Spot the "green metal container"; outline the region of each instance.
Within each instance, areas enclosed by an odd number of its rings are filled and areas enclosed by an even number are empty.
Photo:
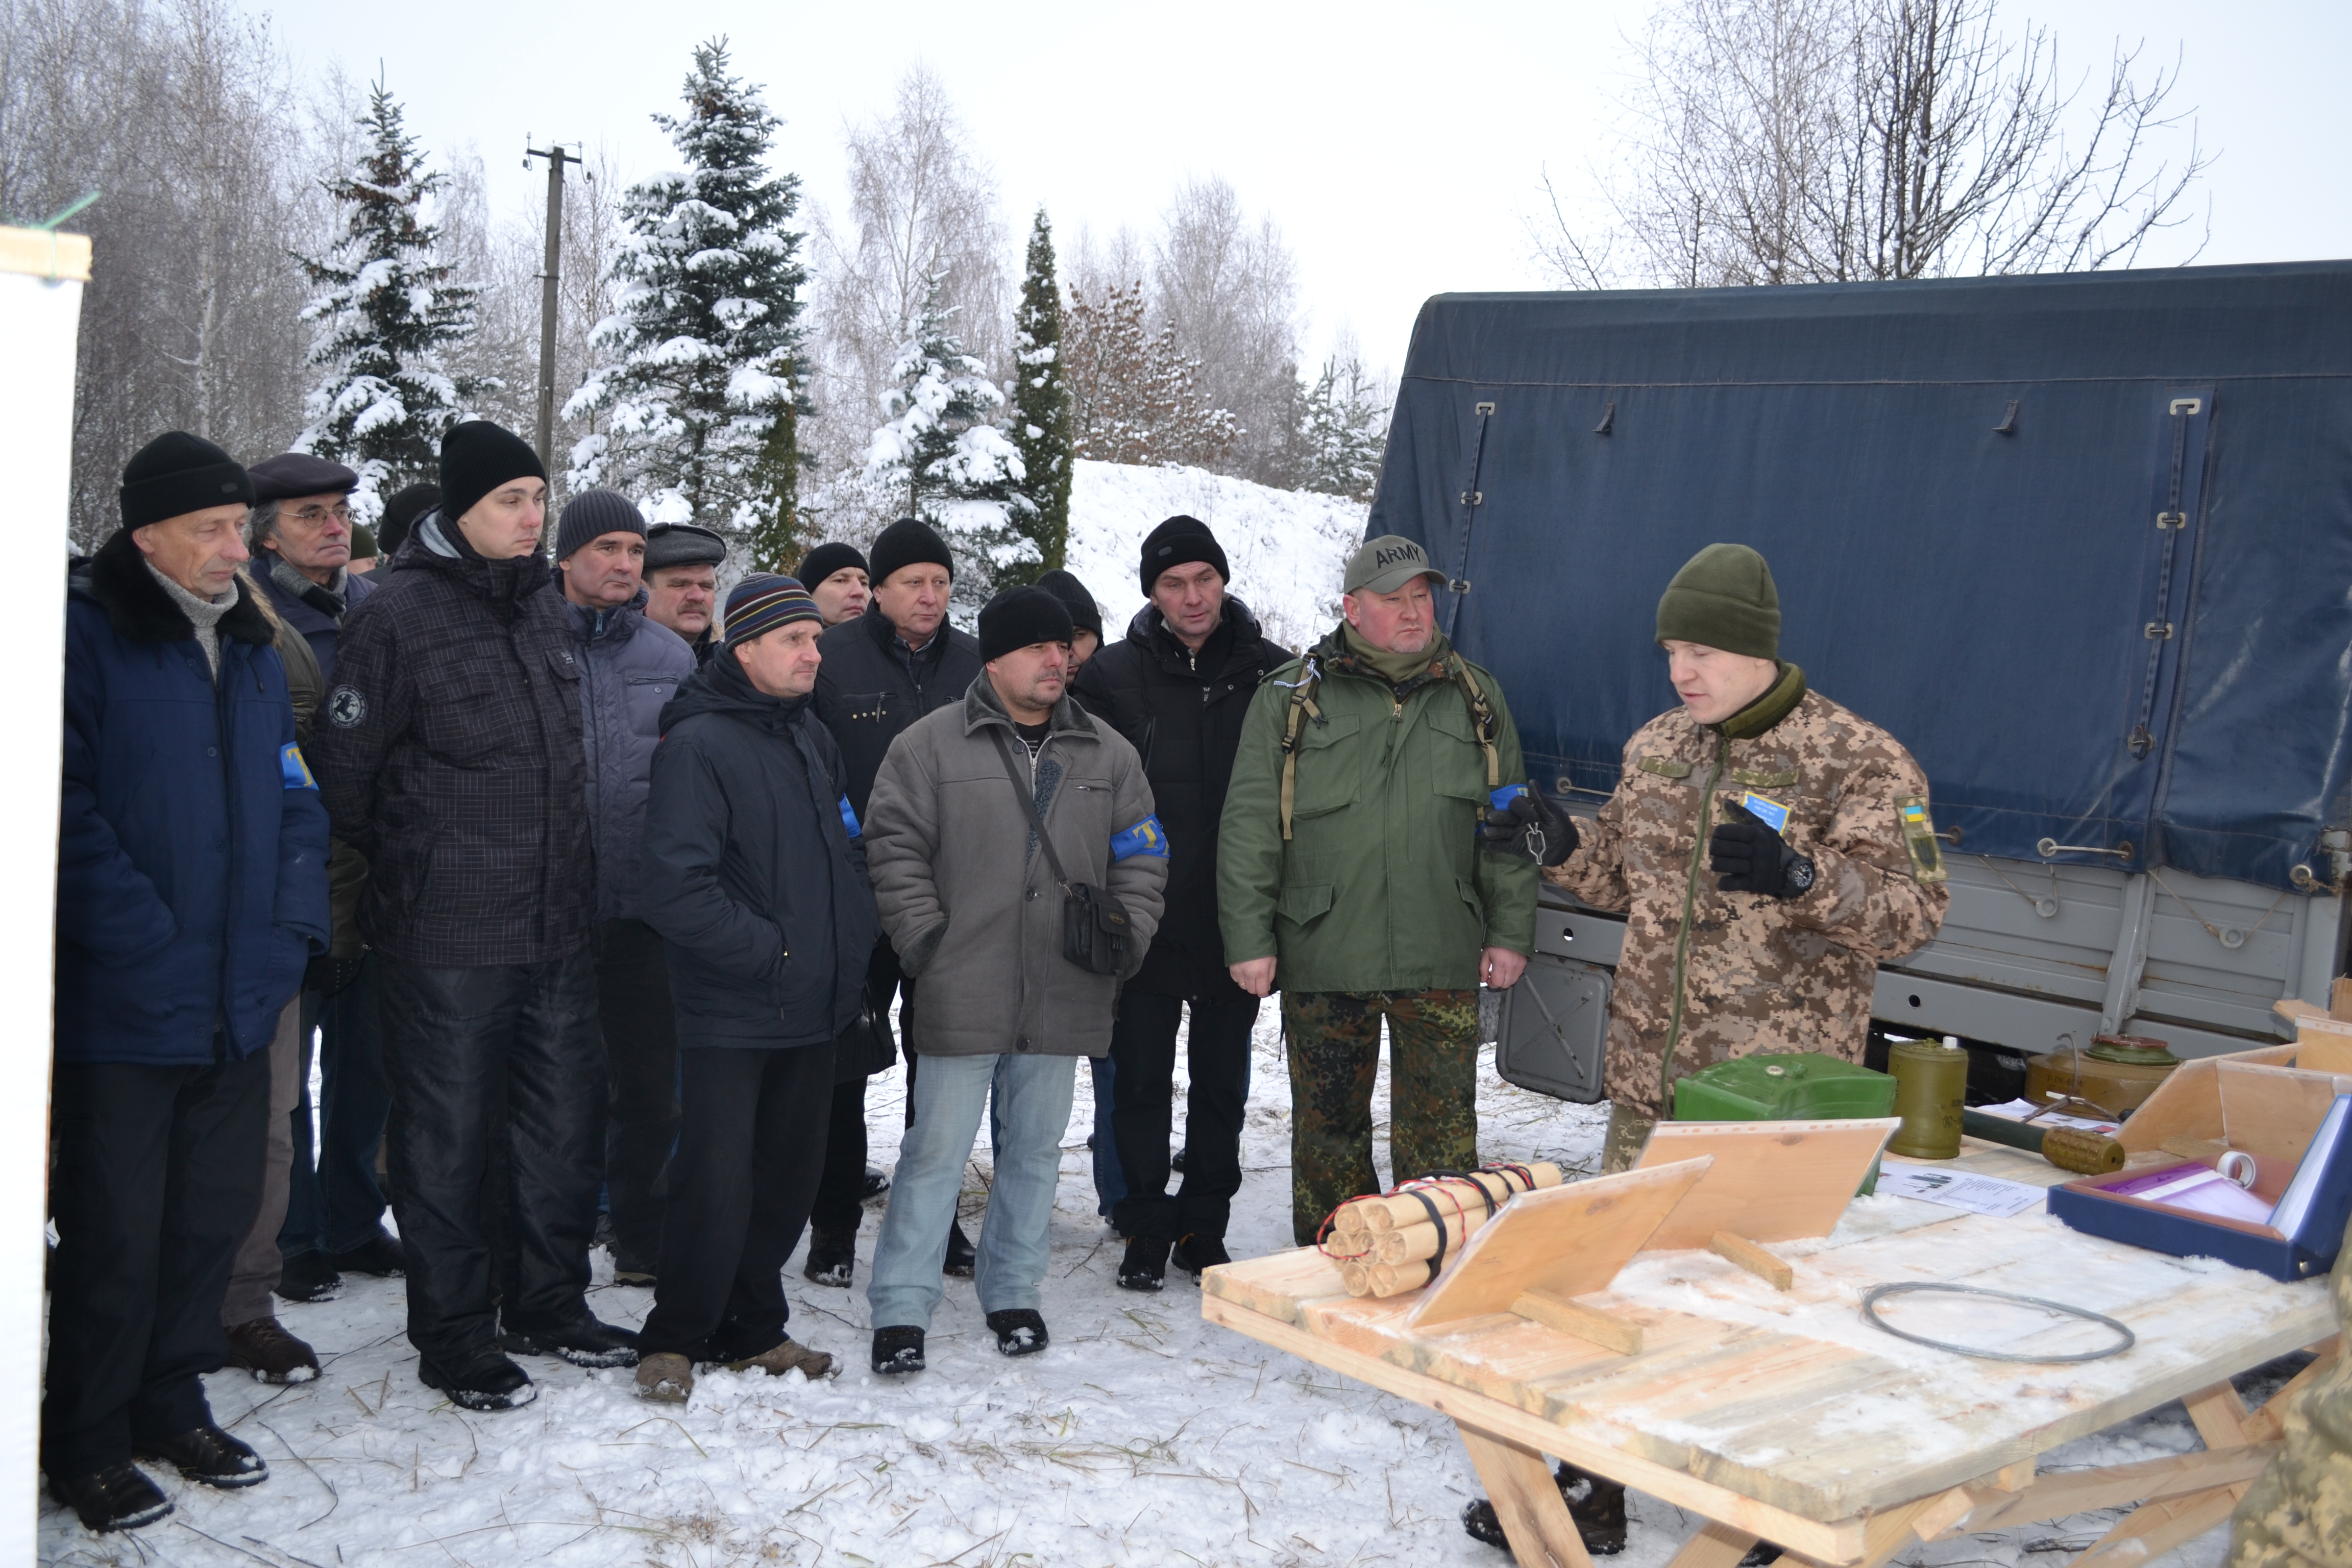
[[[1904,1041],[1891,1046],[1890,1067],[1895,1085],[1895,1112],[1903,1121],[1887,1145],[1889,1152],[1910,1158],[1949,1159],[1959,1153],[1963,1129],[1963,1106],[1969,1063],[1968,1053],[1957,1045],[1926,1041]]]
[[[1889,1115],[1897,1092],[1895,1079],[1889,1076],[1826,1054],[1769,1052],[1716,1064],[1674,1083],[1675,1121],[1727,1121],[1869,1119]],[[1859,1191],[1864,1196],[1874,1193],[1878,1166],[1875,1161]]]

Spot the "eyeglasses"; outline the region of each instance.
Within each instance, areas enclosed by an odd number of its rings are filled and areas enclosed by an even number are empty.
[[[288,519],[300,523],[307,528],[316,528],[321,526],[331,519],[346,526],[351,523],[352,513],[348,504],[338,504],[331,507],[313,505],[284,514]]]

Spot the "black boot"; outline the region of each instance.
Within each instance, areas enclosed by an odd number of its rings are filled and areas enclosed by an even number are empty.
[[[268,1479],[268,1466],[249,1446],[210,1423],[168,1438],[140,1440],[133,1445],[139,1458],[160,1459],[173,1464],[186,1479],[219,1488],[233,1489],[253,1486]]]
[[[851,1285],[854,1276],[856,1231],[832,1232],[813,1229],[803,1271],[804,1277],[817,1285],[846,1289]]]
[[[1742,1557],[1740,1568],[1768,1568],[1783,1555],[1783,1549],[1776,1545],[1759,1541]]]
[[[1001,1353],[1010,1356],[1024,1356],[1043,1352],[1051,1341],[1041,1313],[1030,1309],[1008,1309],[988,1313],[985,1321],[997,1337],[997,1347]]]
[[[380,1278],[399,1278],[404,1274],[404,1257],[400,1242],[379,1231],[376,1235],[357,1247],[326,1256],[327,1265],[339,1273],[356,1273]]]
[[[1137,1236],[1129,1241],[1118,1272],[1117,1284],[1120,1289],[1138,1291],[1157,1292],[1163,1289],[1165,1271],[1171,1253],[1171,1243],[1163,1238]]]
[[[100,1468],[61,1477],[52,1474],[48,1479],[51,1490],[69,1504],[88,1529],[100,1533],[143,1527],[173,1513],[173,1505],[149,1477],[131,1462],[125,1461]]]
[[[900,1325],[879,1328],[875,1331],[870,1363],[874,1373],[889,1375],[906,1374],[925,1370],[925,1331],[918,1327]]]
[[[1623,1486],[1591,1476],[1562,1462],[1554,1476],[1589,1555],[1612,1556],[1622,1552],[1627,1538]],[[1463,1518],[1465,1532],[1482,1542],[1506,1550],[1510,1546],[1490,1500],[1482,1499],[1466,1507]]]
[[[972,1244],[966,1236],[959,1219],[951,1225],[942,1272],[948,1277],[972,1278],[976,1266],[976,1252]]]
[[[556,1356],[577,1366],[591,1368],[633,1366],[638,1361],[637,1336],[632,1331],[604,1322],[589,1315],[572,1321],[539,1327],[520,1327],[510,1323],[503,1325],[498,1339],[499,1348],[509,1354]]]
[[[1205,1268],[1230,1264],[1233,1260],[1222,1238],[1188,1234],[1177,1242],[1171,1253],[1171,1259],[1175,1266],[1192,1275],[1196,1281]]]
[[[504,1356],[492,1352],[456,1371],[446,1371],[420,1355],[418,1373],[421,1383],[446,1394],[453,1403],[467,1410],[490,1411],[518,1408],[536,1399],[537,1386],[517,1364]]]
[[[877,1168],[869,1165],[864,1168],[861,1189],[861,1202],[869,1202],[887,1195],[891,1186],[891,1177]]]
[[[308,1249],[282,1260],[280,1279],[274,1292],[287,1301],[304,1303],[324,1301],[341,1293],[341,1279],[323,1250]]]

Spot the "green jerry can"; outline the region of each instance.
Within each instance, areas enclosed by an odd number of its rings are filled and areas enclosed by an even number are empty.
[[[1820,1053],[1760,1053],[1710,1066],[1673,1084],[1675,1121],[1731,1121],[1883,1118],[1891,1115],[1897,1087],[1892,1076]],[[1857,1195],[1874,1193],[1879,1163],[1874,1160]]]

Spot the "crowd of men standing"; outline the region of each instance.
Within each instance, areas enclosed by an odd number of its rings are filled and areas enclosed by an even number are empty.
[[[1629,1158],[1674,1074],[1766,1044],[1861,1055],[1872,963],[1931,937],[1945,896],[1896,820],[1927,789],[1900,745],[1815,694],[1777,656],[1778,599],[1760,556],[1714,545],[1669,584],[1658,623],[1682,705],[1634,739],[1621,795],[1584,833],[1529,785],[1501,686],[1437,629],[1434,567],[1408,539],[1370,539],[1345,563],[1342,624],[1297,658],[1266,640],[1207,524],[1171,517],[1141,542],[1143,608],[1113,641],[1087,588],[1063,571],[991,599],[970,634],[948,623],[956,562],[934,530],[902,519],[860,552],[823,544],[790,576],[751,573],[718,597],[726,542],[593,489],[562,509],[548,564],[545,471],[513,433],[473,420],[445,437],[438,482],[392,497],[378,541],[353,528],[351,469],[294,453],[244,468],[205,440],[168,433],[125,468],[121,529],[70,579],[58,915],[51,1352],[42,1419],[44,1472],[91,1529],[134,1528],[171,1511],[140,1458],[220,1488],[264,1480],[262,1458],[214,1422],[199,1376],[230,1363],[275,1383],[317,1377],[320,1362],[269,1307],[331,1295],[344,1272],[404,1277],[419,1380],[470,1410],[513,1408],[537,1393],[518,1356],[635,1368],[645,1398],[687,1399],[698,1364],[825,1376],[835,1358],[793,1340],[782,1271],[807,1229],[810,1282],[848,1288],[864,1204],[887,1191],[868,1288],[876,1373],[919,1372],[944,1275],[970,1275],[1000,1352],[1042,1351],[1048,1233],[1079,1057],[1092,1060],[1097,1204],[1127,1244],[1117,1283],[1139,1291],[1223,1262],[1260,1000],[1279,989],[1292,1100],[1292,1226],[1305,1245],[1339,1202],[1376,1190],[1370,1100],[1384,1026],[1391,1056],[1394,1177],[1476,1163],[1477,987],[1516,984],[1531,949],[1538,872],[1633,916],[1623,1022],[1668,1008],[1674,1026],[1612,1035],[1612,1161]],[[905,1049],[908,1123],[889,1177],[867,1164],[866,1087]],[[1790,785],[1780,826],[1708,824],[1726,763]],[[601,1321],[587,1302],[602,1192],[615,1282],[654,1291],[641,1331]],[[977,1241],[959,1223],[962,1171],[985,1115],[995,1173]],[[1190,1077],[1181,1179],[1171,1152],[1178,1040]],[[1678,900],[1685,929],[1661,936],[1643,911]],[[1802,1006],[1784,1016],[1769,998],[1801,977]]]

